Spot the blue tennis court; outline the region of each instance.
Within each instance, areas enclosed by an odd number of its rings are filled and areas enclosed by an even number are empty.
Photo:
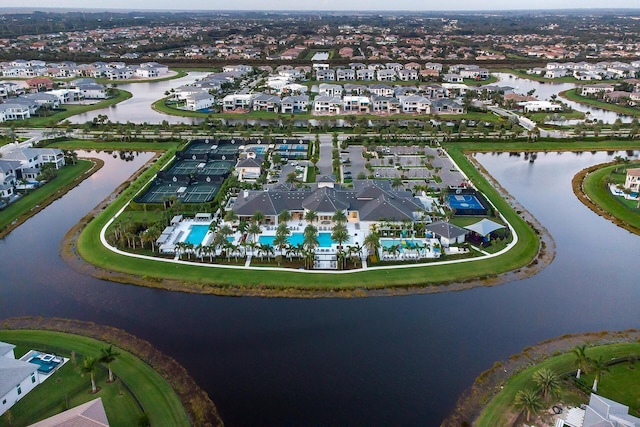
[[[483,210],[485,206],[483,206],[475,195],[471,195],[449,194],[447,197],[447,202],[450,207],[457,210],[466,210],[470,209],[479,210]]]

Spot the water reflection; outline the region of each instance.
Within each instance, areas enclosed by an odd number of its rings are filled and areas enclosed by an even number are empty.
[[[516,93],[525,94],[534,89],[534,96],[541,100],[551,100],[552,95],[557,95],[561,92],[576,88],[578,85],[571,83],[557,83],[539,82],[532,80],[521,78],[508,73],[491,73],[498,78],[498,84],[501,86],[509,86],[514,88]],[[601,120],[605,123],[612,123],[619,117],[624,122],[629,122],[633,119],[630,116],[620,115],[614,112],[588,106],[564,99],[565,98],[558,98],[564,103],[568,105],[575,110],[590,114],[592,119]]]
[[[105,160],[104,169],[24,224],[0,242],[0,316],[34,315],[68,317],[119,327],[148,340],[184,365],[213,399],[227,425],[437,425],[453,408],[458,396],[480,372],[530,344],[567,333],[638,327],[640,317],[635,264],[639,239],[591,212],[573,197],[570,181],[575,173],[586,166],[611,160],[617,155],[638,159],[639,151],[586,153],[539,153],[534,163],[527,161],[524,153],[477,154],[478,161],[549,230],[557,243],[557,255],[552,264],[536,276],[497,287],[451,293],[363,299],[286,299],[232,298],[174,293],[101,281],[72,271],[57,255],[62,234],[152,155],[142,152],[127,163],[106,153],[89,153]]]
[[[177,79],[154,82],[138,83],[127,83],[119,84],[118,88],[131,92],[133,96],[129,99],[111,107],[95,110],[74,116],[69,119],[72,123],[84,123],[91,120],[99,115],[107,115],[112,122],[127,123],[125,122],[157,124],[167,121],[172,124],[187,123],[201,123],[203,119],[198,119],[168,115],[154,110],[151,104],[166,96],[165,93],[173,88],[192,83],[206,76],[207,72],[189,72],[187,76]]]

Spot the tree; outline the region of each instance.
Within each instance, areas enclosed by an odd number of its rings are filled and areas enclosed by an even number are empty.
[[[346,223],[347,218],[346,215],[343,210],[339,209],[337,209],[334,213],[332,218],[335,224],[336,223]]]
[[[290,211],[286,209],[284,209],[279,213],[278,218],[278,222],[287,224],[286,223],[291,220],[292,217]]]
[[[592,389],[593,392],[597,392],[597,388],[600,377],[604,372],[608,372],[610,369],[605,361],[602,356],[601,356],[596,359],[590,359],[589,366],[594,371],[595,375],[593,384]]]
[[[543,408],[543,404],[541,399],[536,390],[532,389],[526,389],[524,390],[519,390],[515,396],[514,405],[517,409],[524,410],[528,413],[526,419],[529,423],[531,413],[536,413]]]
[[[318,216],[315,210],[308,210],[305,214],[304,219],[311,224],[315,223],[316,220],[317,222]]]
[[[371,231],[365,238],[363,243],[369,257],[378,256],[378,251],[381,245],[380,242],[380,237],[377,231]]]
[[[536,371],[533,375],[533,380],[539,388],[539,391],[543,393],[543,398],[546,399],[550,395],[556,395],[560,388],[560,383],[557,375],[549,369],[543,368]]]
[[[251,221],[257,224],[258,224],[265,220],[266,216],[261,212],[262,211],[256,210],[251,217]]]
[[[102,363],[106,364],[108,369],[108,382],[114,382],[113,374],[111,368],[111,363],[115,361],[120,354],[118,351],[114,350],[112,344],[108,347],[101,349],[101,356],[99,360]]]
[[[83,375],[87,374],[90,375],[91,383],[91,387],[92,393],[97,393],[97,388],[95,382],[95,371],[97,363],[96,359],[91,357],[87,357],[87,358],[83,360],[83,364],[81,367],[81,371]]]
[[[402,178],[399,176],[397,176],[392,179],[391,187],[397,190],[399,187],[403,187],[403,185]]]
[[[233,223],[238,219],[238,217],[233,210],[230,210],[225,213],[224,219],[226,222]]]
[[[257,243],[257,235],[261,234],[262,233],[262,229],[261,228],[257,223],[254,222],[250,224],[248,229],[247,232],[252,235],[252,239],[253,243]]]
[[[572,353],[576,356],[573,362],[573,366],[577,367],[577,371],[576,378],[579,379],[582,371],[586,373],[589,366],[589,360],[586,354],[586,345],[577,346],[577,345],[572,349]]]

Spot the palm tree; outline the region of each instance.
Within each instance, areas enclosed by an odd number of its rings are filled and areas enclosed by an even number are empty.
[[[559,391],[560,387],[560,383],[558,377],[554,372],[549,369],[545,368],[541,368],[533,374],[533,380],[538,386],[543,395],[543,398],[546,399],[549,394],[554,395]]]
[[[101,356],[99,361],[106,364],[108,369],[108,382],[113,382],[114,380],[113,375],[110,364],[115,361],[120,354],[118,351],[114,350],[112,344],[108,347],[101,349]]]
[[[396,189],[396,191],[399,187],[403,187],[403,185],[402,178],[399,176],[397,176],[393,178],[391,184],[392,188]]]
[[[331,235],[331,239],[336,243],[337,243],[339,248],[342,248],[343,243],[348,242],[350,237],[349,233],[345,224],[343,223],[337,223],[333,228]]]
[[[335,211],[332,218],[334,222],[335,223],[339,224],[340,223],[344,223],[348,220],[347,219],[346,215],[343,210],[342,210],[339,209]]]
[[[286,223],[291,220],[292,217],[290,211],[286,209],[285,209],[281,211],[278,216],[278,222],[287,224]]]
[[[224,217],[224,221],[231,223],[234,223],[238,218],[237,214],[232,210],[230,210],[226,212]]]
[[[576,379],[580,379],[581,372],[586,372],[589,366],[589,360],[586,354],[586,345],[582,345],[580,346],[576,345],[572,350],[572,352],[576,357],[573,362],[573,364],[577,369]]]
[[[254,222],[250,224],[248,229],[247,232],[252,235],[252,241],[257,244],[257,235],[262,233],[262,229],[261,228],[257,223]]]
[[[306,212],[304,218],[307,222],[311,224],[315,223],[316,220],[317,222],[318,217],[317,212],[313,210],[310,210]]]
[[[543,408],[543,404],[541,399],[539,395],[536,390],[532,389],[527,389],[523,390],[519,390],[515,396],[514,405],[517,409],[525,410],[527,413],[526,421],[529,422],[531,413],[535,413],[539,411]]]
[[[251,221],[257,224],[258,224],[265,220],[266,216],[261,212],[262,211],[256,210],[251,217]]]
[[[83,362],[81,369],[82,375],[88,374],[90,375],[91,383],[91,387],[92,393],[97,393],[97,388],[95,382],[95,371],[97,363],[96,359],[91,357],[87,357]]]
[[[364,242],[364,247],[367,251],[369,257],[375,256],[376,258],[378,255],[378,251],[381,245],[380,242],[380,237],[377,231],[372,231],[365,237]]]
[[[318,237],[318,232],[317,227],[309,223],[305,228],[303,232],[303,246],[308,249],[311,250],[315,249],[319,244]]]
[[[605,361],[601,355],[598,359],[591,359],[589,364],[591,368],[595,373],[594,384],[593,382],[592,391],[597,393],[597,388],[598,384],[601,374],[610,370],[610,369]]]

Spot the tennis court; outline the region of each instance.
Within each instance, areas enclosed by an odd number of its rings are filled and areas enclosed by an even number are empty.
[[[182,186],[175,184],[165,184],[156,182],[150,186],[148,190],[143,194],[137,197],[135,201],[138,203],[161,203],[166,200],[168,200],[172,196],[177,196],[177,190]]]
[[[205,203],[211,201],[216,195],[220,188],[220,184],[210,183],[199,183],[197,184],[193,184],[185,188],[181,195],[179,195],[179,199],[184,203]]]
[[[183,160],[181,161],[176,161],[167,171],[167,175],[225,175],[232,169],[235,163],[229,160],[213,160],[205,162],[190,160]]]

